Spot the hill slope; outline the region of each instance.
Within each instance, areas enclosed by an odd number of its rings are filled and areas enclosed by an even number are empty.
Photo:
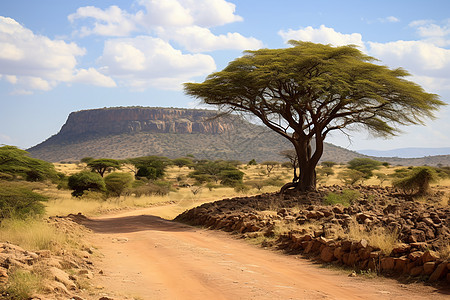
[[[217,111],[193,109],[136,107],[120,107],[114,108],[86,110],[71,113],[59,133],[51,137],[45,141],[27,150],[34,157],[53,162],[78,160],[84,157],[104,157],[120,159],[150,155],[157,155],[172,158],[180,157],[190,154],[200,159],[215,159],[238,160],[244,162],[254,159],[260,162],[269,160],[284,161],[283,157],[279,155],[280,151],[292,149],[291,143],[266,127],[255,125],[237,116],[227,116],[217,117]],[[356,157],[367,157],[362,154],[326,143],[322,161],[327,160],[344,163]],[[414,165],[413,161],[398,159],[381,158],[381,160],[397,164]],[[450,156],[442,158],[437,163],[449,164]],[[428,161],[424,163],[433,164]]]

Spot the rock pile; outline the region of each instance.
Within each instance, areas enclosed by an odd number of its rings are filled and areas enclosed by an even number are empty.
[[[297,253],[302,253],[320,258],[323,262],[338,262],[362,270],[370,270],[385,273],[395,273],[413,276],[423,276],[430,281],[447,280],[450,284],[450,207],[437,204],[436,199],[440,200],[444,194],[438,193],[425,202],[419,202],[411,200],[389,187],[363,186],[356,187],[359,193],[359,198],[347,207],[340,205],[323,205],[323,197],[331,192],[340,194],[346,187],[339,186],[323,187],[317,192],[300,195],[265,194],[252,197],[233,198],[206,204],[180,214],[175,220],[194,225],[199,225],[214,229],[236,232],[248,237],[266,237],[263,246],[271,246]],[[396,232],[399,241],[389,253],[374,245],[370,245],[366,239],[352,240],[343,235],[353,225],[366,232],[380,228],[388,232]],[[279,233],[280,226],[286,229]]]
[[[7,287],[11,284],[10,280],[14,273],[18,272],[25,273],[36,274],[40,277],[41,288],[38,294],[33,295],[32,299],[74,299],[83,300],[82,294],[86,292],[84,290],[89,284],[95,273],[93,263],[91,259],[94,249],[84,246],[77,249],[68,250],[63,247],[56,249],[48,250],[28,251],[16,245],[6,242],[0,244],[0,286],[5,292],[0,298],[3,296],[10,299]],[[83,232],[88,230],[65,217],[52,217],[47,221],[60,230],[72,235],[76,232]]]

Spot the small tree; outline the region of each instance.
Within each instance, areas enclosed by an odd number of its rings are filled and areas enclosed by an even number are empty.
[[[321,166],[331,168],[335,166],[336,164],[335,162],[331,161],[323,161],[322,163],[321,161]]]
[[[298,178],[297,171],[298,167],[299,167],[298,163],[298,159],[297,154],[295,150],[284,150],[280,152],[280,156],[281,155],[289,160],[291,167],[292,169],[293,167],[293,173],[294,177],[293,178],[293,182],[296,182]]]
[[[120,169],[121,164],[118,160],[112,159],[108,159],[104,158],[102,159],[97,159],[90,161],[87,165],[91,170],[92,172],[96,172],[102,177],[104,176],[105,172],[109,172],[116,169]]]
[[[338,178],[345,184],[350,185],[354,185],[358,183],[359,182],[363,182],[365,178],[365,174],[357,170],[349,169],[345,169],[347,170],[344,170],[338,174]]]
[[[404,192],[408,194],[425,195],[429,193],[430,189],[430,184],[439,180],[439,178],[436,172],[433,168],[427,167],[417,167],[419,168],[414,168],[410,171],[409,175],[403,178],[398,179],[393,182],[393,186],[400,189]]]
[[[104,178],[105,185],[108,195],[117,196],[115,197],[120,197],[123,192],[128,188],[132,186],[131,185],[133,181],[134,180],[132,175],[128,173],[123,173],[115,172],[108,175]]]
[[[368,158],[355,158],[348,162],[348,168],[350,169],[359,171],[364,174],[364,178],[367,179],[373,176],[373,171],[379,169],[381,165],[381,162]]]
[[[166,167],[170,164],[170,160],[166,157],[152,156],[146,156],[144,157],[140,157],[128,159],[128,161],[132,164],[137,168],[136,177],[145,177],[149,179],[154,180],[164,177]]]
[[[0,149],[0,173],[5,174],[10,174],[13,178],[17,176],[30,181],[42,181],[48,179],[53,181],[58,179],[58,175],[52,163],[29,157],[29,153],[14,146],[2,146]]]
[[[247,165],[251,166],[249,165],[257,165],[257,163],[255,159],[250,160],[247,164]]]
[[[180,168],[184,167],[182,166],[186,166],[188,167],[192,165],[193,163],[192,159],[188,158],[177,158],[172,160],[172,164],[179,167]]]
[[[40,215],[44,213],[45,207],[42,202],[48,201],[48,198],[35,192],[29,187],[22,183],[16,182],[0,182],[0,219],[12,217],[24,218],[35,215]]]
[[[267,175],[269,178],[270,174],[274,168],[278,165],[279,165],[279,163],[275,161],[264,161],[266,162],[262,162],[261,165],[266,166]]]
[[[295,149],[299,161],[300,175],[294,187],[298,190],[304,192],[316,189],[315,169],[324,151],[324,140],[332,131],[344,131],[361,127],[378,136],[392,136],[399,132],[397,125],[423,124],[425,119],[434,117],[434,112],[445,103],[435,94],[426,93],[419,85],[404,78],[410,74],[401,68],[392,70],[379,64],[372,63],[375,59],[366,55],[354,46],[346,46],[336,47],[299,41],[290,41],[292,47],[283,49],[263,49],[251,51],[229,63],[224,70],[210,74],[203,83],[185,83],[184,88],[186,93],[203,101],[203,103],[214,105],[228,112],[244,112],[255,116],[269,128],[290,141]]]
[[[242,184],[243,180],[244,173],[243,172],[236,169],[237,170],[224,170],[220,172],[219,177],[221,181],[221,184],[227,186],[235,186],[238,184]]]
[[[105,184],[102,177],[97,173],[87,171],[83,171],[72,175],[68,178],[68,184],[69,188],[73,190],[72,196],[77,197],[81,197],[85,191],[89,190],[92,191],[99,191],[101,192],[105,190]]]

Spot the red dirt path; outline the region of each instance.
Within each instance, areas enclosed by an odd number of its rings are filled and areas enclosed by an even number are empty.
[[[84,225],[92,229],[94,233],[88,238],[93,245],[98,247],[103,256],[96,264],[103,272],[103,275],[96,275],[94,285],[105,294],[115,299],[301,299],[448,299],[449,295],[443,294],[428,286],[416,285],[403,285],[394,280],[384,279],[369,279],[361,277],[349,277],[341,272],[325,269],[297,256],[289,256],[252,246],[223,232],[200,229],[173,222],[149,215],[141,215],[149,210],[142,210],[82,221]]]

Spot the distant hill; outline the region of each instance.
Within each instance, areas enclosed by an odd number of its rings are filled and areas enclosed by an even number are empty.
[[[401,148],[390,150],[358,150],[359,153],[370,156],[385,157],[389,157],[412,158],[416,158],[428,156],[446,155],[450,155],[450,146],[445,148]]]
[[[181,157],[190,154],[200,159],[214,159],[237,160],[244,162],[255,159],[259,162],[270,160],[281,161],[285,160],[278,152],[293,148],[287,140],[265,127],[253,124],[238,116],[224,116],[218,117],[218,112],[210,110],[169,108],[133,107],[119,107],[78,111],[71,113],[59,133],[49,138],[45,141],[27,150],[34,157],[53,162],[68,161],[77,161],[84,157],[109,158],[121,159],[149,155],[165,156],[171,158]],[[326,143],[322,161],[328,160],[343,164],[356,157],[366,157],[365,155]],[[392,163],[408,165],[413,164],[406,161]],[[447,161],[446,166],[450,161],[450,156]]]

